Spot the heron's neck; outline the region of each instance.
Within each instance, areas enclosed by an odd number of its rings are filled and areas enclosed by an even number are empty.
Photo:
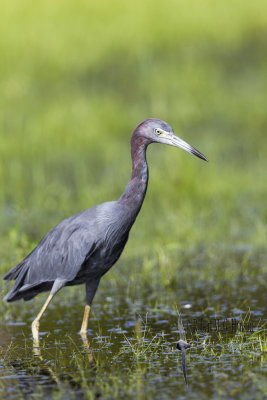
[[[134,219],[136,217],[141,207],[146,193],[148,181],[148,167],[146,159],[146,150],[148,143],[144,138],[140,137],[135,138],[133,135],[131,142],[132,169],[131,179],[126,188],[119,201],[125,206],[129,208],[129,212],[133,215]]]

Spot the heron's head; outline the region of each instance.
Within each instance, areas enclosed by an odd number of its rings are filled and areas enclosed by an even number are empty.
[[[139,124],[137,128],[142,136],[146,138],[150,143],[160,143],[169,145],[180,148],[206,161],[208,161],[206,157],[201,153],[193,147],[184,141],[174,134],[173,130],[169,124],[164,121],[157,119],[152,119],[152,118],[144,121]]]

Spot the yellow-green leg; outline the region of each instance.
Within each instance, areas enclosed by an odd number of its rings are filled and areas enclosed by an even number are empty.
[[[82,336],[83,335],[87,333],[88,323],[91,307],[91,306],[87,304],[86,306],[85,306],[83,319],[80,332]]]
[[[39,330],[40,320],[47,307],[54,296],[66,283],[68,281],[60,279],[56,279],[53,284],[51,291],[47,299],[39,313],[35,319],[32,323],[32,332],[35,346],[39,346]]]
[[[83,339],[85,339],[87,335],[88,323],[90,313],[91,309],[91,305],[97,289],[99,284],[100,279],[92,279],[94,280],[87,281],[86,284],[86,304],[85,306],[83,319],[81,327],[80,333]]]
[[[54,295],[52,294],[50,294],[47,299],[39,313],[32,323],[32,330],[33,338],[37,345],[39,342],[39,330],[40,320],[47,307],[52,299]]]

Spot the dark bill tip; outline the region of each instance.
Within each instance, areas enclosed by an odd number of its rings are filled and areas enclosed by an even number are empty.
[[[199,158],[207,162],[209,162],[209,161],[204,155],[194,148],[193,148],[189,150],[191,151],[190,152]]]

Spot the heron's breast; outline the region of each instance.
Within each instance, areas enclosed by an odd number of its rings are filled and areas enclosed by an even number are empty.
[[[94,277],[101,276],[109,270],[116,262],[119,258],[124,248],[128,238],[128,235],[124,235],[124,237],[118,238],[111,239],[107,242],[104,241],[99,244],[93,253],[88,259],[84,265],[82,273],[88,277]]]

